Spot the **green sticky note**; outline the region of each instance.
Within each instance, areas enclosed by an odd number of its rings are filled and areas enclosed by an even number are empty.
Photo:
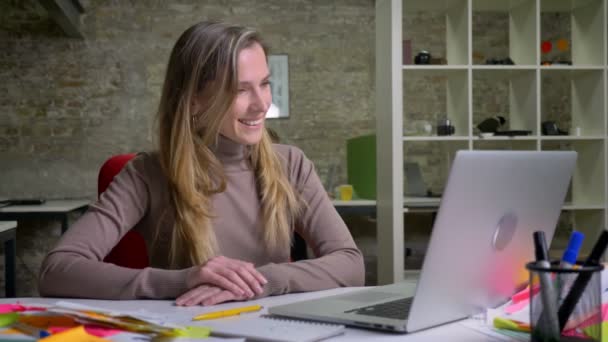
[[[5,327],[10,325],[16,321],[18,319],[19,315],[19,314],[15,312],[12,312],[8,313],[0,314],[0,327]]]
[[[588,336],[589,336],[593,337],[598,335],[598,324],[594,324],[583,328],[583,332]],[[604,342],[608,342],[608,321],[605,321],[601,323],[602,334],[601,332],[601,341]]]
[[[174,335],[172,335],[178,337],[201,338],[206,338],[210,335],[211,329],[206,327],[190,326],[178,328],[172,331]]]

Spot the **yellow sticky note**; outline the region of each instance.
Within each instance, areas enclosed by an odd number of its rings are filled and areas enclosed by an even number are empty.
[[[44,342],[110,342],[110,340],[90,335],[86,332],[84,326],[79,326],[60,333],[54,334],[45,338],[38,340]]]
[[[177,328],[172,331],[170,335],[177,337],[200,338],[205,338],[209,336],[211,331],[208,327],[189,326]]]

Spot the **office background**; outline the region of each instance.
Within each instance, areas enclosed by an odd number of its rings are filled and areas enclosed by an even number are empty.
[[[335,185],[346,182],[346,139],[375,132],[374,95],[374,0],[284,0],[160,1],[79,0],[85,10],[81,18],[82,40],[67,37],[36,0],[5,0],[0,3],[0,186],[0,197],[96,198],[97,171],[105,159],[114,154],[153,149],[154,125],[153,119],[170,49],[181,32],[194,23],[204,19],[216,18],[254,26],[264,34],[274,53],[289,55],[290,116],[286,119],[268,120],[267,125],[277,131],[283,142],[300,147],[315,164],[323,181]],[[18,229],[17,296],[37,295],[35,276],[42,258],[59,237],[59,225],[43,221],[21,222]],[[406,116],[433,124],[445,106],[444,92],[439,90],[441,79],[422,78],[408,81],[406,87],[415,87],[417,95],[428,100],[419,108],[408,108]],[[434,21],[431,13],[424,13],[416,30],[408,33],[414,53],[422,49],[433,51],[437,57],[445,54],[445,48],[439,36],[445,31],[440,15]],[[476,29],[485,30],[485,39],[474,46],[502,58],[507,57],[508,32],[498,29],[499,23],[508,21],[507,13],[474,18]],[[374,219],[355,217],[344,217],[366,256],[369,285],[374,283]],[[443,185],[443,165],[432,145],[418,144],[413,154],[432,190],[440,192]],[[418,265],[430,227],[429,215],[409,218],[406,236],[419,253],[411,266]],[[484,105],[475,115],[482,117],[508,109],[503,93],[507,84],[493,83],[480,86],[486,87]],[[569,36],[564,21],[570,18],[552,15],[544,25],[553,27],[542,40]],[[556,121],[563,117],[561,111],[569,108],[568,97],[558,92],[542,100],[551,101]],[[334,177],[328,179],[329,169],[335,169]]]

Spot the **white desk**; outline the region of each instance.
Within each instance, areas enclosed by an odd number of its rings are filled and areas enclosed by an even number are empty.
[[[346,201],[338,200],[331,200],[334,206],[340,215],[349,214],[354,214],[368,216],[375,216],[376,212],[376,200],[355,199],[357,200]]]
[[[2,242],[4,246],[5,271],[4,269],[5,277],[5,297],[15,297],[16,295],[15,275],[16,267],[16,232],[17,222],[13,221],[0,221],[0,242]]]
[[[332,338],[326,341],[407,341],[432,342],[444,340],[477,342],[496,341],[504,340],[485,335],[480,332],[467,327],[461,322],[457,322],[411,334],[399,334],[352,328],[347,328],[346,333],[338,337]],[[161,315],[168,321],[182,325],[205,326],[204,321],[191,321],[191,318],[201,313],[243,306],[243,303],[228,303],[206,308],[200,307],[176,307],[172,301],[142,300],[134,301],[114,301],[67,299],[67,301],[109,309],[129,311],[143,310]],[[331,290],[270,297],[248,302],[246,304],[259,304],[264,306],[263,311],[248,314],[242,317],[249,317],[267,313],[267,307],[303,300],[315,298],[357,290],[361,288],[341,288]],[[51,304],[61,299],[49,298],[19,298],[17,299],[0,299],[0,303],[15,303],[18,299],[21,304]],[[239,316],[229,318],[233,320],[238,319]]]
[[[83,212],[87,209],[90,202],[91,201],[79,199],[77,200],[47,200],[44,204],[38,205],[20,205],[8,206],[0,208],[0,220],[17,220],[15,221],[38,218],[58,220],[61,222],[61,229],[63,234],[68,229],[69,225],[69,214],[73,212]]]
[[[376,201],[367,199],[356,199],[351,201],[331,200],[336,209],[341,214],[376,215]],[[442,199],[438,197],[404,197],[404,212],[436,212]]]

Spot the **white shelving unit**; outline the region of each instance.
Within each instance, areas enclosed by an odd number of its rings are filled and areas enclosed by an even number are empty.
[[[378,284],[384,284],[404,280],[404,236],[409,232],[403,218],[403,163],[411,157],[410,151],[421,143],[443,153],[432,156],[441,159],[439,175],[445,179],[455,151],[461,149],[574,150],[578,152],[578,163],[563,211],[572,216],[573,228],[587,233],[587,250],[608,220],[608,103],[607,31],[608,27],[607,0],[376,0],[376,71],[377,167]],[[424,18],[434,21],[432,43],[448,63],[441,65],[416,65],[404,60],[402,43],[410,30],[420,32],[426,28]],[[572,65],[541,65],[545,57],[541,51],[541,37],[547,33],[542,18],[549,14],[565,19],[570,36],[565,38],[570,44],[565,55]],[[498,15],[505,20],[487,20],[493,32],[503,33],[507,44],[489,53],[488,57],[511,58],[516,65],[485,65],[478,50],[493,45],[474,24],[488,15]],[[475,128],[480,121],[491,115],[506,115],[509,129],[528,130],[533,133],[527,136],[479,138]],[[437,118],[449,118],[455,126],[455,134],[451,136],[426,135],[413,129],[423,115],[434,128]],[[556,136],[542,136],[541,122],[555,120],[570,135]],[[554,92],[559,92],[562,106],[555,105],[552,101]],[[416,26],[407,27],[408,16],[416,16]],[[420,49],[420,42],[412,42],[412,56]],[[413,113],[428,104],[429,114]],[[418,84],[432,84],[432,90],[419,88]],[[436,35],[437,27],[444,28],[445,34]]]

